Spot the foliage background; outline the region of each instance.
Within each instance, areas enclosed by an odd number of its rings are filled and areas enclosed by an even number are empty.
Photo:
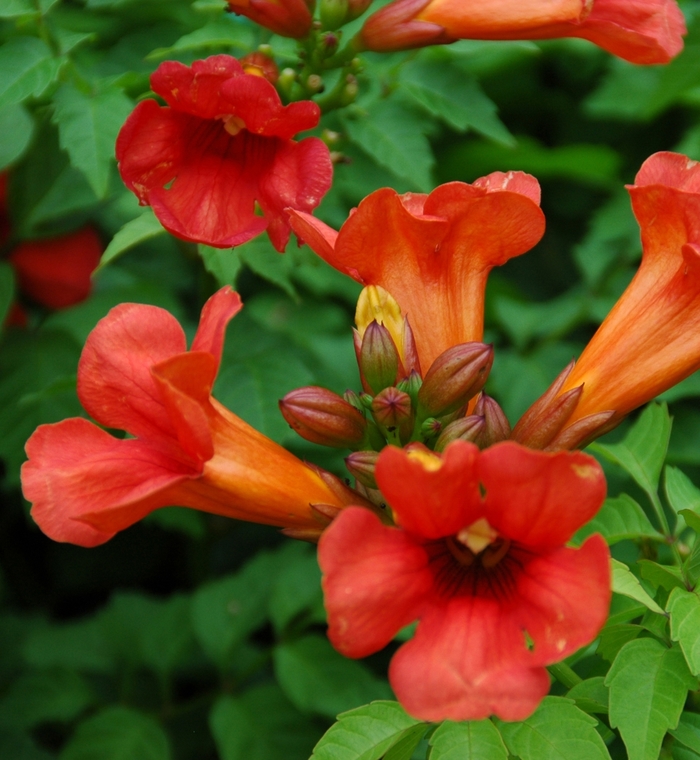
[[[22,760],[131,758],[135,760],[304,760],[338,713],[377,699],[392,699],[385,675],[391,650],[357,663],[337,655],[326,641],[318,572],[312,547],[283,540],[274,530],[175,508],[159,511],[102,547],[89,550],[50,542],[32,524],[18,487],[24,442],[36,425],[83,413],[75,395],[75,371],[82,344],[97,320],[120,301],[153,303],[174,312],[192,336],[203,300],[220,284],[234,283],[247,305],[228,330],[225,357],[214,395],[233,411],[296,453],[342,474],[342,456],[295,438],[277,411],[277,399],[296,386],[320,383],[338,392],[359,386],[349,334],[358,287],[294,244],[280,257],[262,237],[231,252],[193,246],[170,237],[119,181],[113,157],[115,135],[136,101],[148,94],[148,76],[164,58],[188,62],[215,53],[243,54],[269,43],[280,67],[296,65],[296,44],[225,12],[219,0],[1,0],[0,13],[0,167],[9,171],[13,242],[57,234],[90,223],[98,229],[108,250],[88,301],[51,314],[30,303],[30,326],[4,329],[0,345],[0,454],[3,470],[0,522],[0,757]],[[633,67],[582,41],[489,43],[471,42],[392,55],[364,54],[356,103],[325,115],[322,125],[345,160],[337,165],[334,186],[316,214],[338,227],[361,198],[380,186],[426,192],[442,181],[471,181],[495,169],[532,172],[542,183],[547,232],[538,248],[493,273],[489,283],[486,336],[497,348],[488,389],[514,421],[580,349],[629,281],[642,250],[623,184],[630,183],[643,160],[655,151],[674,149],[700,160],[700,2],[681,2],[689,27],[685,51],[667,67]],[[692,377],[666,395],[674,420],[667,461],[700,483],[700,378]],[[644,493],[621,468],[609,467],[610,494],[628,492],[643,502]],[[12,268],[0,260],[0,314],[16,299]],[[615,557],[631,564],[651,551],[640,539],[616,543]],[[681,760],[699,757],[688,745],[667,739],[662,752]],[[427,739],[393,754],[393,760],[426,757]],[[508,748],[526,760],[542,756],[515,741]],[[594,676],[605,672],[592,656],[582,671]],[[609,746],[612,757],[628,757],[618,739]]]

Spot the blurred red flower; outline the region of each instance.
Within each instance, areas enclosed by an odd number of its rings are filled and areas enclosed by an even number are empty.
[[[398,526],[385,526],[368,510],[351,507],[340,513],[318,543],[331,643],[349,657],[364,657],[386,646],[400,629],[418,618],[416,635],[393,656],[389,671],[390,682],[400,702],[411,715],[422,720],[479,720],[493,713],[506,720],[522,720],[532,713],[549,689],[549,678],[544,666],[561,660],[592,640],[605,622],[611,593],[608,546],[600,535],[591,536],[578,550],[565,546],[575,531],[594,516],[604,500],[606,487],[602,470],[593,458],[579,452],[543,453],[507,441],[480,452],[475,445],[459,440],[449,445],[442,458],[424,448],[403,450],[388,446],[379,457],[374,475]]]
[[[294,38],[301,38],[306,36],[310,31],[313,19],[312,14],[315,0],[228,0],[230,10],[239,15],[244,15],[256,23],[282,36]]]
[[[116,153],[122,178],[143,205],[150,205],[166,230],[183,239],[222,248],[240,245],[266,230],[276,250],[284,251],[291,230],[284,209],[290,207],[304,212],[314,209],[331,186],[332,168],[329,150],[320,139],[311,137],[295,143],[291,137],[318,124],[321,109],[312,101],[302,101],[283,106],[274,86],[263,77],[245,73],[236,58],[219,55],[187,65],[167,60],[151,76],[151,88],[168,103],[164,108],[151,99],[139,103],[122,128],[117,139]],[[263,215],[256,214],[256,201]]]

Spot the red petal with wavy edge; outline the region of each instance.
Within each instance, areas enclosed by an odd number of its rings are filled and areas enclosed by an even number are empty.
[[[335,255],[335,245],[339,233],[335,230],[310,214],[296,211],[294,208],[286,209],[291,227],[298,237],[306,243],[320,257],[340,271],[362,283],[364,282],[357,273],[351,273]]]
[[[202,351],[210,354],[215,358],[218,371],[222,355],[226,329],[229,322],[242,308],[242,303],[239,295],[229,286],[225,286],[209,298],[202,309],[198,328],[191,347],[191,351]]]
[[[385,448],[380,454],[375,471],[375,477],[380,488],[395,514],[397,521],[404,529],[417,536],[432,539],[453,535],[483,516],[483,506],[479,490],[477,462],[479,451],[475,445],[464,441],[455,441],[447,447],[441,459],[434,453],[410,452],[391,446]]]
[[[534,558],[517,578],[517,589],[512,598],[510,614],[515,624],[526,630],[534,644],[532,653],[535,664],[546,665],[560,661],[594,639],[606,621],[611,597],[610,553],[607,545],[601,535],[592,535],[578,550],[564,547]]]
[[[137,440],[118,440],[83,418],[71,418],[56,424],[39,426],[25,446],[29,461],[22,466],[22,481],[25,498],[33,503],[32,516],[44,533],[55,540],[91,547],[106,542],[119,530],[138,521],[152,510],[172,503],[171,489],[198,473]],[[117,526],[109,514],[114,511],[119,512],[120,520]]]
[[[397,631],[417,618],[424,600],[432,589],[432,576],[427,567],[428,559],[425,551],[402,531],[382,525],[378,518],[367,509],[349,507],[343,510],[323,534],[319,543],[318,558],[324,577],[325,604],[329,618],[329,638],[338,651],[349,657],[363,657],[381,649],[391,641]]]
[[[252,75],[243,75],[226,81],[221,84],[221,98],[227,109],[221,113],[232,113],[244,120],[247,130],[257,134],[289,140],[299,132],[315,128],[318,124],[321,112],[318,105],[311,101],[298,101],[284,107],[274,86],[263,77]]]
[[[531,714],[549,690],[550,682],[546,669],[529,665],[524,636],[521,630],[508,622],[499,603],[493,599],[469,597],[457,597],[442,605],[433,605],[421,619],[414,638],[400,648],[392,660],[389,670],[390,683],[403,707],[414,717],[426,721],[455,720],[480,720],[494,714],[505,720],[523,720]]]
[[[565,452],[547,453],[528,449],[513,442],[506,441],[495,445],[480,453],[478,467],[479,478],[485,489],[485,516],[489,523],[498,533],[527,547],[552,548],[560,546],[568,541],[576,530],[593,517],[601,507],[606,495],[606,484],[603,472],[596,460],[580,452]]]
[[[56,237],[20,243],[12,252],[8,259],[15,269],[20,289],[36,302],[53,309],[65,308],[78,303],[87,298],[91,290],[91,275],[99,263],[103,249],[99,236],[92,228],[85,228],[79,231]]]
[[[87,412],[102,425],[126,430],[133,435],[153,442],[177,455],[176,433],[151,374],[153,366],[186,350],[185,336],[177,320],[168,312],[158,307],[135,304],[121,304],[113,309],[99,322],[87,339],[78,367],[78,395]]]
[[[229,107],[227,99],[223,97],[221,90],[223,83],[231,78],[244,76],[242,67],[236,59],[227,55],[215,55],[203,60],[194,61],[190,67],[175,61],[166,61],[160,64],[150,78],[151,86],[154,92],[159,95],[175,110],[204,119],[214,119],[223,115],[232,113]]]
[[[212,458],[214,454],[214,449],[210,427],[210,418],[213,414],[210,403],[210,393],[219,367],[215,357],[208,353],[198,352],[189,352],[177,355],[154,366],[151,371],[169,418],[176,432],[177,438],[184,452],[196,462],[202,463]]]
[[[258,200],[268,222],[268,234],[277,251],[283,251],[289,239],[291,228],[286,209],[290,207],[302,211],[310,211],[317,206],[332,184],[333,170],[332,164],[327,146],[317,138],[307,138],[297,143],[289,142],[280,145],[275,155],[272,169],[265,175],[260,177]]]

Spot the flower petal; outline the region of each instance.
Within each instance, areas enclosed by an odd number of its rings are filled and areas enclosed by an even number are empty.
[[[431,591],[432,579],[428,570],[426,552],[402,531],[382,525],[378,518],[367,509],[347,507],[323,533],[319,543],[318,558],[324,577],[323,586],[329,621],[329,638],[338,651],[349,657],[364,657],[383,648],[401,628],[417,618],[424,598]]]
[[[229,322],[242,308],[242,303],[239,295],[229,286],[222,288],[209,298],[202,309],[198,328],[191,347],[191,351],[201,351],[209,353],[216,359],[217,370],[221,360],[226,329]]]
[[[511,442],[502,442],[482,451],[479,461],[479,478],[485,489],[485,516],[491,526],[501,534],[526,546],[539,548],[558,547],[567,542],[576,530],[593,517],[602,505],[606,491],[604,473],[594,458],[580,452],[561,452],[551,453],[532,450]]]
[[[171,446],[175,432],[151,374],[152,366],[186,350],[185,336],[177,320],[168,312],[158,307],[135,304],[121,304],[113,309],[99,322],[86,341],[78,367],[78,395],[87,412],[102,425],[123,429],[143,439],[157,441],[166,447]]]
[[[481,720],[493,713],[505,720],[523,720],[531,714],[549,690],[550,682],[545,668],[528,666],[528,654],[523,633],[506,619],[498,601],[481,597],[462,596],[432,607],[421,619],[414,638],[400,648],[392,660],[389,671],[389,680],[401,704],[412,716],[425,721],[458,720]]]
[[[520,626],[525,629],[534,643],[533,656],[537,665],[547,665],[561,660],[593,640],[604,624],[608,613],[611,595],[610,552],[601,535],[593,535],[578,549],[563,547],[534,558],[517,578],[517,590],[513,597],[515,601],[511,614]]]
[[[118,440],[83,418],[71,418],[56,424],[39,426],[25,446],[29,460],[22,467],[23,493],[33,503],[32,516],[44,533],[54,540],[74,543],[86,547],[99,545],[110,539],[116,532],[141,519],[152,510],[173,503],[172,489],[197,473],[137,440]]]
[[[462,441],[455,441],[447,447],[441,458],[431,452],[409,451],[390,446],[382,451],[377,462],[375,476],[380,489],[394,511],[397,521],[404,529],[417,536],[432,539],[453,535],[483,516],[483,507],[479,491],[477,461],[480,452],[475,445]]]

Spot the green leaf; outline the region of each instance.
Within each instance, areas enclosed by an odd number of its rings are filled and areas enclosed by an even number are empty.
[[[671,593],[668,599],[666,607],[671,619],[671,638],[678,642],[684,655],[690,671],[694,675],[700,675],[700,598],[697,594],[681,588],[675,588]]]
[[[604,659],[612,663],[623,646],[627,643],[637,638],[645,629],[640,625],[622,623],[605,627],[600,636],[597,652]]]
[[[625,494],[615,498],[607,499],[596,516],[579,530],[575,535],[573,540],[576,545],[580,545],[587,537],[595,533],[599,533],[603,535],[607,543],[611,545],[623,540],[645,538],[661,540],[662,536],[652,525],[641,506],[631,497]]]
[[[103,254],[96,272],[100,270],[136,245],[159,235],[166,234],[165,230],[155,216],[149,207],[139,216],[126,223],[114,236],[108,245]]]
[[[690,510],[700,517],[700,491],[682,471],[675,467],[668,466],[665,468],[664,487],[668,501],[673,510],[678,514],[685,510]],[[678,519],[675,528],[675,534],[679,533],[684,529],[686,524],[683,519]]]
[[[556,697],[546,697],[532,716],[524,721],[511,723],[498,722],[501,733],[510,753],[524,760],[609,760],[610,756],[596,728],[597,721],[582,711],[567,699]]]
[[[42,723],[51,721],[67,722],[76,718],[96,700],[83,678],[72,670],[54,670],[41,672],[27,671],[14,681],[0,702],[0,725],[21,730],[31,729]]]
[[[209,724],[221,760],[307,760],[318,734],[317,728],[295,709],[276,685],[266,685],[253,688],[239,696],[223,696],[216,701],[209,717]]]
[[[445,721],[439,726],[430,739],[431,750],[430,760],[495,760],[508,760],[508,751],[498,730],[490,720],[459,722]]]
[[[0,262],[0,326],[4,325],[5,320],[14,299],[15,285],[14,271],[10,265],[4,262]]]
[[[387,701],[377,701],[339,715],[337,722],[326,732],[314,749],[311,760],[378,760],[403,736],[405,731],[421,723],[409,716],[397,702]]]
[[[113,88],[91,96],[85,94],[69,84],[61,86],[54,96],[55,112],[53,118],[59,129],[61,147],[67,151],[72,165],[81,171],[87,179],[98,198],[102,199],[107,195],[110,168],[114,158],[114,147],[118,132],[132,109],[132,102],[119,90]]]
[[[268,552],[261,552],[236,574],[201,586],[192,599],[192,617],[196,637],[207,654],[219,667],[226,667],[235,648],[250,633],[261,625],[266,620],[268,599],[272,589],[278,567],[278,559]]]
[[[680,570],[674,566],[661,565],[650,560],[641,559],[637,561],[641,571],[642,578],[651,582],[655,588],[661,587],[670,592],[675,588],[686,588]]]
[[[683,572],[686,577],[691,583],[696,585],[700,577],[700,541],[696,539],[691,554],[686,560],[683,565]]]
[[[697,713],[683,712],[680,718],[677,728],[669,730],[669,733],[678,741],[695,752],[700,753],[700,717]]]
[[[51,754],[37,746],[33,739],[25,734],[12,731],[6,732],[0,730],[0,757],[15,760],[55,760],[55,755]]]
[[[382,699],[391,697],[391,691],[386,683],[377,679],[362,665],[339,654],[323,636],[309,635],[295,641],[278,645],[274,651],[274,663],[276,676],[282,688],[290,699],[300,710],[333,717],[355,705],[365,703],[373,699]]]
[[[442,60],[428,60],[420,59],[409,62],[401,67],[400,78],[401,91],[408,93],[413,100],[431,115],[436,115],[455,130],[462,132],[471,127],[485,136],[507,146],[515,145],[515,139],[497,116],[497,107],[483,92],[475,78],[467,76],[457,68]]]
[[[580,682],[570,689],[566,696],[569,699],[573,699],[576,703],[577,707],[587,713],[596,713],[607,714],[609,701],[609,689],[604,685],[604,676],[597,676]]]
[[[31,0],[3,0],[2,6],[0,6],[0,18],[9,18],[36,13],[36,9]]]
[[[159,724],[151,718],[137,711],[124,707],[116,706],[107,708],[79,725],[75,733],[61,752],[60,760],[136,760],[168,760],[172,757],[167,736]]]
[[[17,103],[13,103],[0,107],[0,132],[3,136],[0,146],[0,169],[4,169],[21,157],[31,142],[34,134],[34,120],[23,106]]]
[[[198,244],[198,252],[202,259],[205,268],[216,280],[220,287],[227,285],[236,286],[237,279],[242,267],[242,262],[238,254],[239,249],[219,249],[201,244]]]
[[[405,730],[399,739],[384,756],[382,760],[411,760],[416,749],[421,742],[427,731],[428,727],[424,725],[418,725]]]
[[[629,431],[621,443],[607,445],[595,443],[590,446],[592,450],[601,454],[627,471],[639,486],[650,496],[656,495],[661,471],[668,447],[671,430],[671,421],[666,404],[652,403],[645,409]]]
[[[610,687],[610,704],[609,715],[611,727],[619,729],[628,751],[629,760],[657,760],[663,738],[667,730],[676,727],[689,689],[697,688],[697,681],[689,672],[681,651],[677,648],[669,649],[653,638],[644,638],[630,642],[621,649],[604,682]]]
[[[314,551],[308,550],[306,544],[296,544],[298,557],[290,558],[285,564],[284,571],[280,573],[273,588],[269,602],[270,617],[276,630],[280,632],[302,612],[322,604],[321,575]]]
[[[622,594],[643,604],[649,609],[658,613],[663,614],[663,610],[649,595],[643,588],[636,577],[625,564],[614,559],[611,559],[612,573],[612,588],[615,593]]]
[[[55,79],[62,64],[61,59],[54,58],[50,49],[45,43],[36,37],[22,36],[10,39],[0,47],[0,70],[3,74],[0,84],[0,107],[21,102],[30,96],[39,97]]]
[[[28,637],[23,648],[23,657],[29,665],[38,668],[69,668],[88,673],[109,673],[118,667],[108,644],[104,637],[102,626],[98,618],[90,617],[83,621],[51,625],[32,632]]]
[[[241,261],[245,263],[255,274],[285,291],[291,298],[298,299],[298,295],[291,279],[293,268],[293,261],[292,256],[278,253],[274,248],[266,235],[261,235],[236,248],[236,252]]]
[[[413,111],[393,100],[381,100],[372,104],[360,118],[351,119],[346,112],[341,117],[350,140],[381,166],[387,169],[397,177],[406,181],[416,190],[428,192],[432,189],[431,171],[434,161],[430,146]]]
[[[204,26],[179,38],[172,46],[155,49],[145,57],[149,60],[175,57],[183,52],[212,51],[212,53],[222,53],[222,47],[242,54],[249,52],[256,44],[252,26],[242,24],[229,16],[225,15],[210,22]]]

